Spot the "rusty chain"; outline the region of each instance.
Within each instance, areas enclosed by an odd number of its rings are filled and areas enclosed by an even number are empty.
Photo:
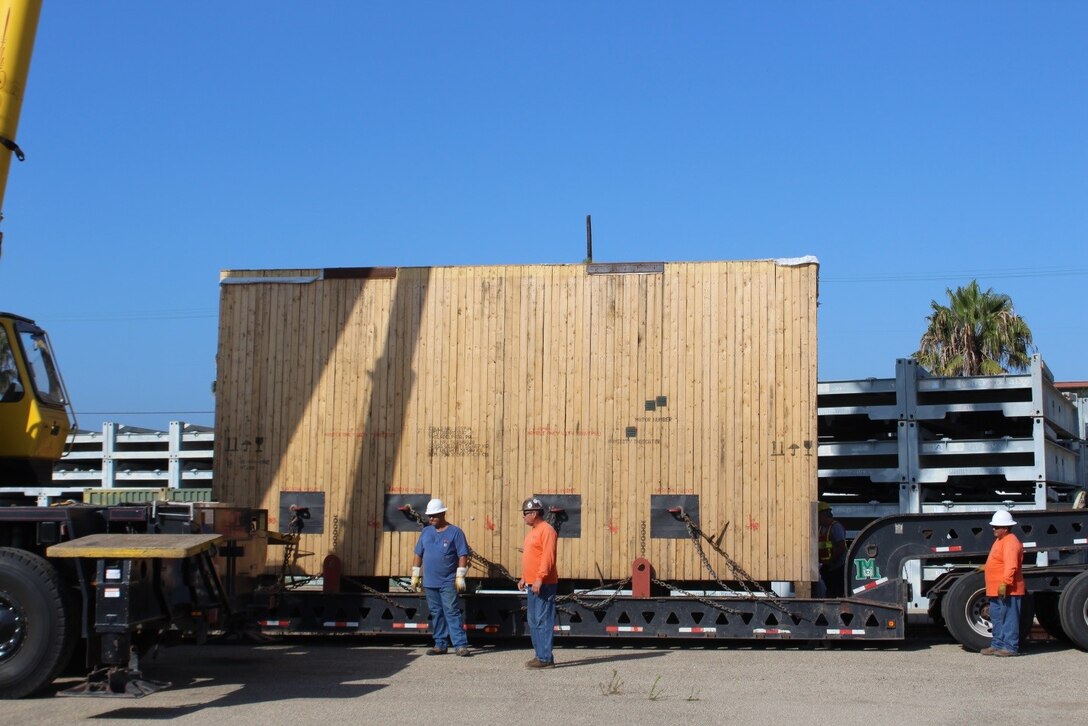
[[[493,562],[488,559],[469,547],[469,561],[480,566],[490,574],[493,572],[508,579],[514,583],[518,583],[518,578],[514,577],[503,565]],[[414,509],[409,503],[400,509],[411,519],[421,526],[428,526],[425,517]]]
[[[703,548],[701,538],[707,540],[713,550],[725,559],[727,565],[738,578],[738,581],[748,594],[747,600],[758,600],[767,602],[774,608],[796,619],[801,617],[791,611],[779,597],[772,591],[763,587],[726,552],[697,526],[691,519],[689,515],[681,509],[677,515],[687,528],[698,555],[707,571],[714,579],[717,584],[727,591],[733,590],[721,580],[713,568]],[[759,589],[753,590],[752,585]]]
[[[738,563],[695,524],[687,513],[681,510],[677,516],[685,525],[704,568],[724,591],[730,591],[734,589],[720,579],[709,560],[700,539],[706,539],[714,551],[725,559],[727,565],[737,577],[748,596],[743,599],[764,601],[780,611],[797,618],[773,592],[764,588]],[[592,603],[581,598],[587,590],[557,597],[557,609],[569,614],[575,614],[561,603],[572,602],[589,611],[597,611],[608,607],[632,581],[630,577],[621,581],[592,588],[596,590],[612,589],[612,594],[600,601]],[[738,615],[744,613],[707,597],[697,595],[665,581],[651,577],[653,583],[715,609],[729,614]],[[469,561],[492,573],[496,573],[515,583],[519,581],[502,565],[491,561],[469,547]],[[378,590],[352,578],[344,577],[350,582],[394,607],[403,610],[407,608]],[[284,574],[287,569],[289,560],[293,557],[297,560],[297,537],[286,546],[284,560]],[[426,526],[425,518],[410,505],[406,505],[402,510],[408,517],[422,526]],[[639,539],[640,553],[645,557],[646,541],[646,522],[641,520]]]
[[[583,595],[590,590],[587,590],[580,593],[576,591],[570,594],[561,596],[556,599],[557,603],[569,601],[573,601],[585,609],[592,611],[603,609],[619,596],[622,589],[631,583],[632,579],[630,577],[625,580],[592,588],[592,590],[599,590],[612,589],[613,591],[611,595],[597,603],[589,603],[580,599],[579,595]]]

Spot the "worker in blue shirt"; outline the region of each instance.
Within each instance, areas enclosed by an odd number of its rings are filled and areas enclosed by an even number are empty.
[[[427,652],[428,656],[446,654],[451,644],[457,656],[468,657],[470,653],[457,594],[465,591],[469,549],[463,530],[445,520],[447,508],[441,499],[430,499],[425,512],[429,523],[422,531],[415,547],[411,580],[412,589],[418,591],[421,583],[429,608],[434,644]]]

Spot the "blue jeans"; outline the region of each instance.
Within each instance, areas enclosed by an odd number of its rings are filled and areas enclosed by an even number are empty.
[[[468,640],[463,625],[462,614],[458,605],[458,595],[454,585],[450,585],[439,588],[423,587],[428,605],[435,647],[441,649],[447,648],[452,640],[452,646],[456,649],[468,647]]]
[[[991,597],[989,610],[992,627],[992,648],[1018,653],[1020,620],[1022,600],[1022,596],[1008,596],[1005,598]]]
[[[544,663],[553,663],[553,649],[554,629],[556,618],[556,606],[557,584],[542,584],[539,594],[534,593],[527,587],[527,624],[537,660]]]

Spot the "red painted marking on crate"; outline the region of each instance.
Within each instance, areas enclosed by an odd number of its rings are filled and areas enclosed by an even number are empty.
[[[641,626],[606,626],[606,632],[614,633],[617,632],[643,632],[644,628]]]
[[[391,626],[395,629],[412,629],[425,630],[429,627],[428,623],[422,623],[394,622]]]
[[[962,551],[963,547],[956,545],[958,546],[938,547],[932,547],[931,550],[936,553],[953,552],[957,552]]]
[[[494,522],[489,515],[485,515],[485,528],[489,531],[494,531],[496,527]]]
[[[888,582],[888,577],[884,577],[879,579],[866,584],[866,585],[856,588],[854,588],[852,592],[855,594],[865,591],[873,589],[878,586],[887,582]]]

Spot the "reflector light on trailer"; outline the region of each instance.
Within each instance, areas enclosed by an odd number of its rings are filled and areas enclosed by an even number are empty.
[[[358,628],[359,624],[357,621],[324,621],[324,627],[329,628]]]
[[[862,629],[828,629],[827,632],[828,635],[864,635],[866,630]]]
[[[415,629],[424,630],[428,629],[428,623],[393,622],[391,626],[395,629]]]
[[[769,635],[773,636],[782,635],[788,635],[792,633],[789,629],[775,628],[757,628],[752,631],[756,635],[764,636]]]
[[[641,633],[645,629],[641,626],[606,626],[606,632],[614,633],[617,632],[632,632]]]
[[[553,625],[553,631],[558,632],[567,632],[571,630],[571,625]]]
[[[1073,540],[1073,544],[1088,544],[1088,538],[1076,538]]]
[[[499,625],[483,624],[466,624],[462,626],[464,630],[471,630],[482,631],[488,633],[494,633],[499,631]]]
[[[855,594],[868,590],[872,589],[884,583],[888,582],[888,577],[882,577],[863,586],[862,587],[854,588],[852,592]]]
[[[1031,541],[1033,542],[1024,542],[1022,546],[1025,548],[1032,548],[1037,547],[1037,542]]]
[[[937,553],[954,552],[958,552],[963,550],[962,546],[958,546],[936,547],[931,548],[933,552]]]
[[[258,625],[262,627],[288,627],[290,624],[290,620],[261,620],[263,621],[258,621]]]
[[[716,633],[716,627],[682,627],[678,629],[680,633],[693,633],[697,634],[710,633]]]

